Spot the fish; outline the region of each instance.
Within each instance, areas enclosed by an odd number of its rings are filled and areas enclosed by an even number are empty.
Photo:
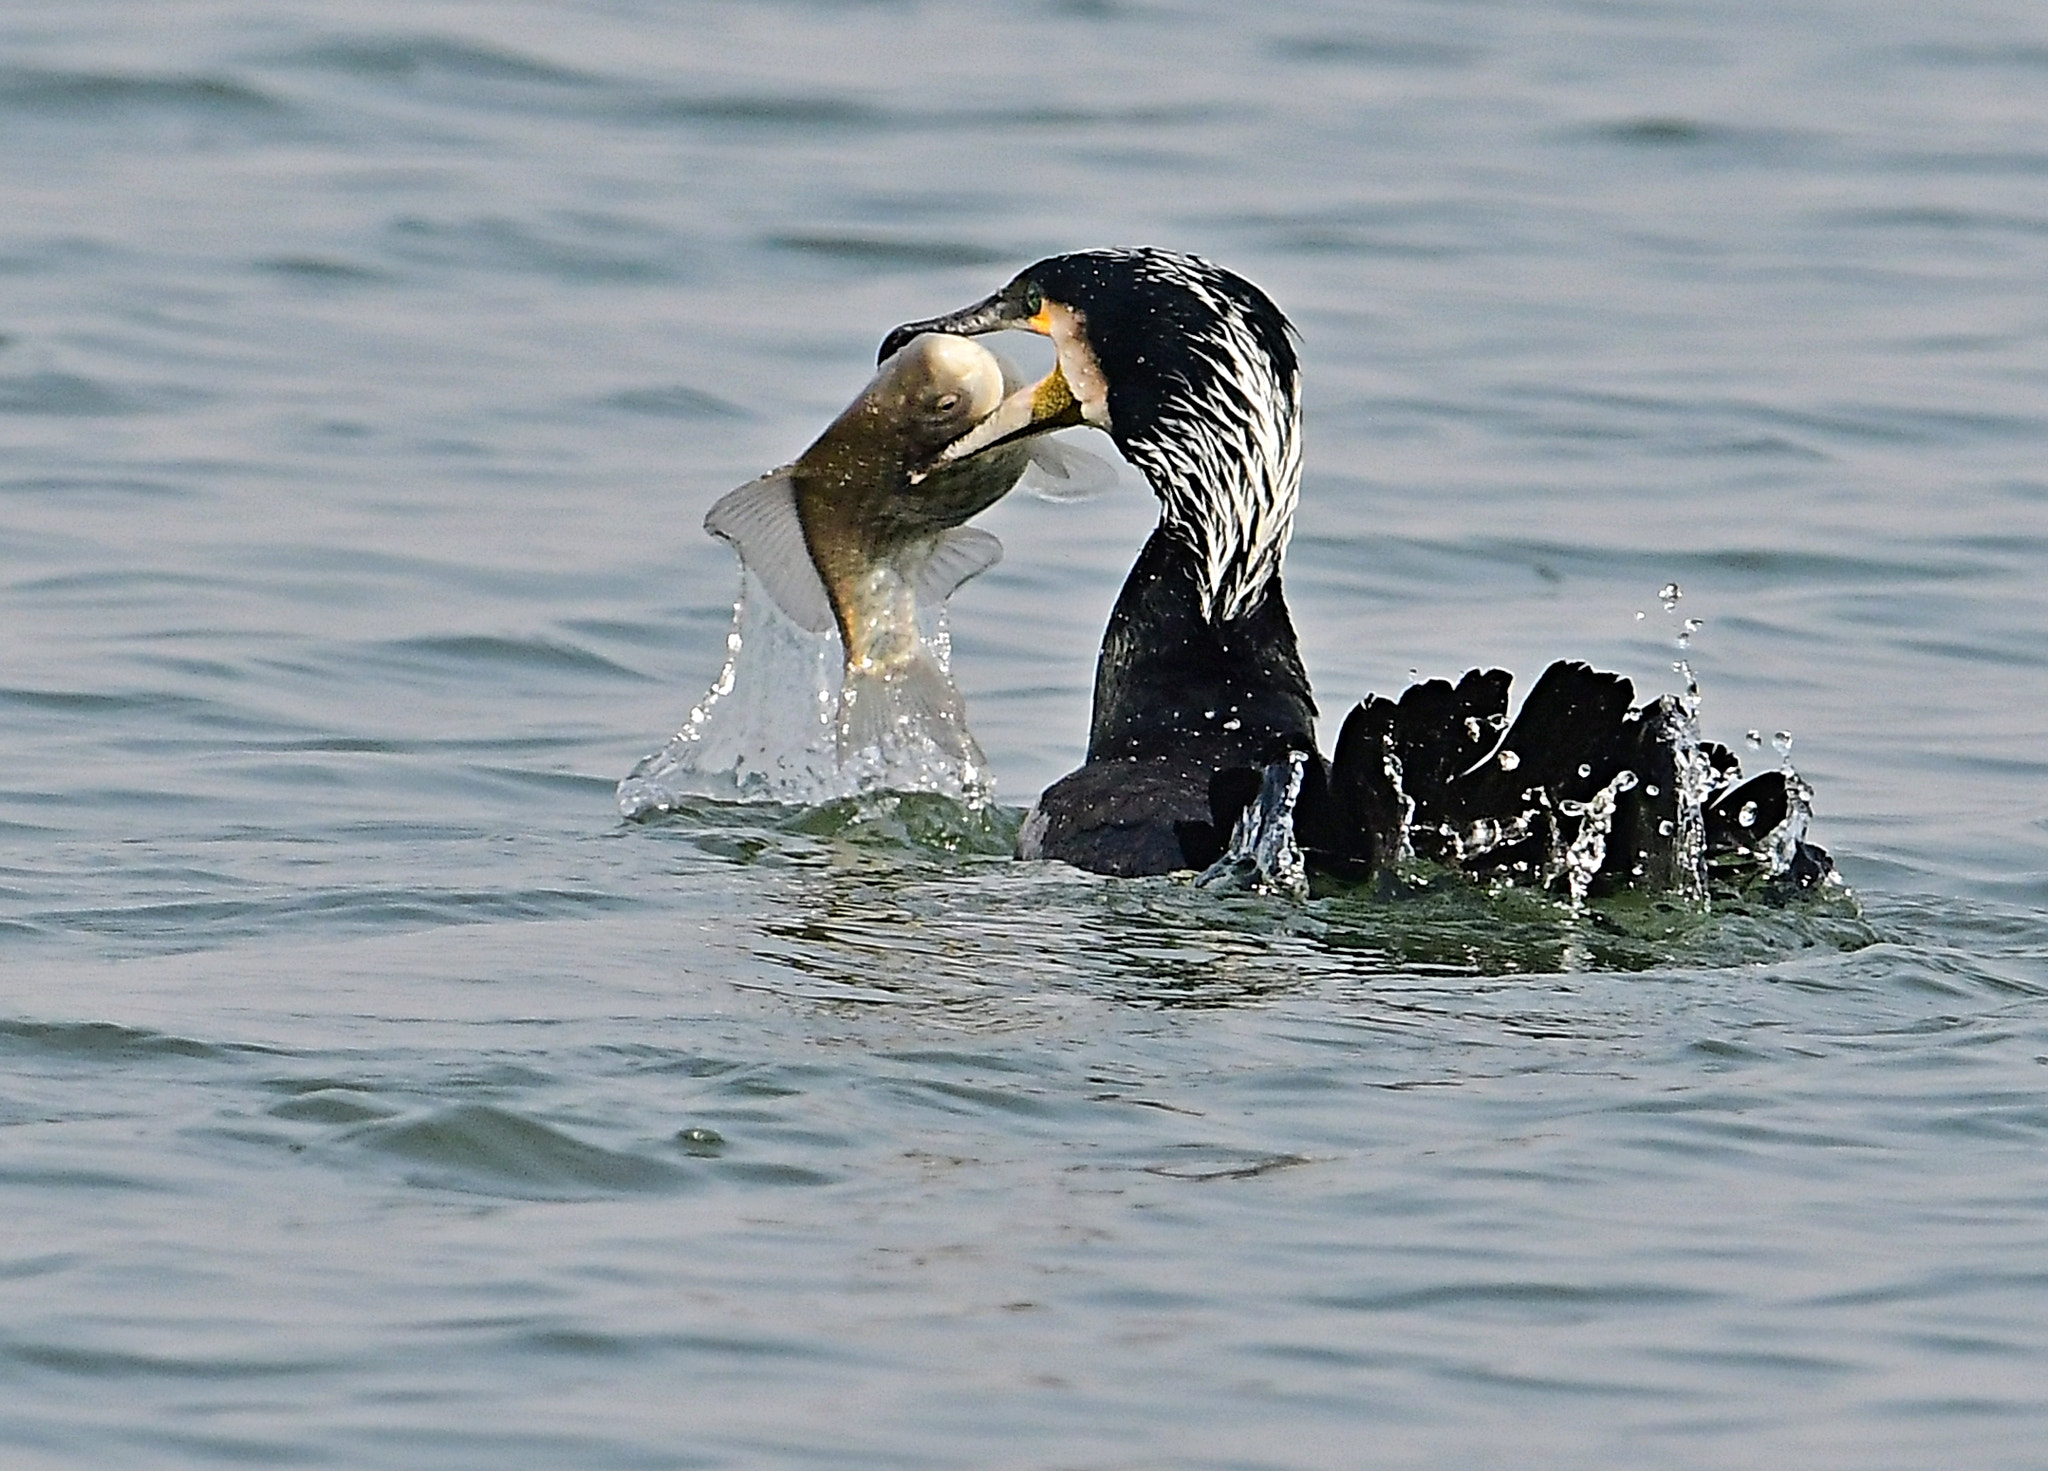
[[[1002,543],[990,533],[962,524],[1003,497],[1034,467],[1056,495],[1071,498],[1115,471],[1095,457],[1046,439],[1021,440],[939,462],[943,452],[996,410],[1024,382],[1012,367],[973,339],[933,332],[916,336],[884,360],[869,383],[797,459],[723,496],[705,517],[705,530],[731,545],[787,617],[812,633],[838,632],[845,661],[836,735],[842,764],[859,752],[899,749],[905,738],[923,734],[951,756],[979,762],[957,687],[920,630],[920,610],[939,607],[965,583],[1001,560]]]

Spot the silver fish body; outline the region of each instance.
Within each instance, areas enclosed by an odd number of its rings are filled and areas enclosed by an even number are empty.
[[[940,463],[941,452],[995,410],[1020,381],[989,349],[968,338],[928,333],[909,342],[882,364],[869,384],[796,461],[726,495],[706,515],[706,530],[732,544],[787,616],[815,632],[838,631],[847,662],[838,731],[841,755],[888,744],[907,730],[923,733],[950,753],[977,758],[957,690],[920,634],[919,608],[939,606],[964,582],[1000,560],[997,538],[961,524],[1008,493],[1034,459],[1034,444],[1022,441]]]
[[[811,561],[825,585],[852,669],[912,657],[916,636],[915,600],[922,571],[943,538],[1008,492],[1022,476],[1031,458],[1028,444],[1010,444],[933,469],[940,453],[999,406],[1009,385],[1000,359],[972,339],[927,333],[913,340],[886,361],[860,395],[789,468],[795,506]],[[977,533],[954,541],[997,556],[1000,549]]]

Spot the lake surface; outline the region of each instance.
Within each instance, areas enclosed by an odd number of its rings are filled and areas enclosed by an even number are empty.
[[[2035,3],[898,4],[81,2],[0,16],[0,1458],[10,1467],[773,1468],[2041,1468],[2048,1458],[2048,13]],[[983,519],[1009,551],[953,604],[954,665],[1003,806],[983,819],[933,799],[618,821],[614,784],[674,731],[719,669],[739,575],[699,522],[717,495],[797,452],[864,381],[889,326],[973,301],[1045,253],[1119,242],[1197,250],[1264,284],[1302,330],[1308,467],[1287,584],[1329,732],[1355,696],[1472,666],[1582,657],[1666,690],[1686,617],[1707,732],[1766,764],[1785,730],[1853,898],[1781,913],[1606,917],[1464,900],[1276,902],[1009,861],[1019,811],[1082,754],[1095,640],[1154,510],[1138,481],[1076,506],[1012,496]]]

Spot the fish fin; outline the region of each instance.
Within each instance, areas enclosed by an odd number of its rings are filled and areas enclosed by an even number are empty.
[[[907,742],[924,737],[954,758],[982,760],[967,727],[964,702],[957,688],[929,651],[921,645],[913,659],[881,669],[848,669],[842,689],[838,738],[840,762],[872,750],[885,755],[903,751]]]
[[[1073,503],[1087,500],[1114,489],[1119,481],[1115,465],[1099,455],[1049,436],[1041,436],[1031,441],[1031,453],[1021,482],[1024,487],[1040,499],[1054,503]]]
[[[920,604],[936,609],[965,583],[999,562],[1004,552],[1000,540],[988,532],[968,527],[955,527],[934,538],[915,574],[914,587]]]
[[[797,512],[791,466],[784,466],[730,492],[713,505],[703,521],[706,531],[734,547],[744,565],[756,575],[783,613],[810,632],[825,633],[837,629],[828,593],[811,559]]]

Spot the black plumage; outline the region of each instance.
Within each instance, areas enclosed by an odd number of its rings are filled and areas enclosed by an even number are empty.
[[[1299,368],[1288,322],[1266,294],[1242,277],[1194,257],[1150,249],[1085,251],[1046,259],[967,310],[896,329],[883,352],[920,331],[982,332],[1021,326],[1053,337],[1060,363],[1035,401],[1060,407],[1023,432],[1085,422],[1104,429],[1155,490],[1162,514],[1116,601],[1099,656],[1086,764],[1045,791],[1027,821],[1020,851],[1122,875],[1207,867],[1282,822],[1310,871],[1353,882],[1385,877],[1407,858],[1435,861],[1487,881],[1567,891],[1574,899],[1620,887],[1704,895],[1711,880],[1787,892],[1816,885],[1832,868],[1824,851],[1804,843],[1805,790],[1788,770],[1743,779],[1733,753],[1698,739],[1689,699],[1667,695],[1638,706],[1628,679],[1562,660],[1544,671],[1510,720],[1510,674],[1493,669],[1415,685],[1395,700],[1372,695],[1350,711],[1327,761],[1315,751],[1313,702],[1279,576],[1299,486]]]

